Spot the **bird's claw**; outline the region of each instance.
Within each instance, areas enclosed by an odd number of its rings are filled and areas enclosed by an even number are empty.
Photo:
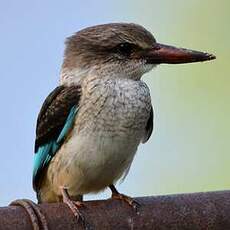
[[[138,213],[138,211],[141,206],[139,202],[138,202],[134,199],[133,198],[123,194],[117,193],[119,194],[112,194],[112,199],[122,200],[123,201],[127,203],[133,208],[136,213]]]
[[[65,200],[64,203],[70,208],[77,220],[77,221],[81,220],[84,224],[85,223],[85,219],[84,217],[79,210],[80,207],[84,206],[81,202],[69,200]]]
[[[141,206],[141,204],[135,200],[133,200],[133,203],[132,201],[131,205],[137,214],[139,214],[139,210]]]

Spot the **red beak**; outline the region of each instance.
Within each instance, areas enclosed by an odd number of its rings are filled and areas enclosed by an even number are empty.
[[[159,64],[163,63],[172,64],[177,64],[186,63],[197,62],[208,61],[216,58],[214,55],[202,52],[187,49],[172,47],[174,46],[162,45],[164,44],[155,43],[154,47],[152,49],[148,50],[147,54],[144,55],[147,61],[147,63],[152,64]]]

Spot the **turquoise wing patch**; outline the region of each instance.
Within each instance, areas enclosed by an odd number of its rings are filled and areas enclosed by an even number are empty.
[[[33,184],[34,190],[36,187],[36,183],[37,179],[41,174],[46,166],[48,165],[52,158],[56,153],[57,151],[61,146],[69,131],[72,128],[78,109],[76,105],[71,108],[71,109],[64,125],[57,139],[55,140],[51,140],[47,143],[38,147],[38,149],[34,156],[33,178]]]

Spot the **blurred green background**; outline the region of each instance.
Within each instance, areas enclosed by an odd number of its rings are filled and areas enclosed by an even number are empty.
[[[0,71],[3,87],[0,92],[1,114],[1,153],[2,157],[0,171],[0,205],[5,205],[14,199],[22,197],[34,198],[31,181],[34,135],[37,114],[44,99],[48,94],[58,83],[60,68],[64,46],[63,42],[65,37],[80,29],[91,25],[110,22],[134,22],[142,25],[152,32],[159,42],[187,48],[210,52],[216,55],[217,59],[211,62],[181,65],[161,65],[143,77],[150,88],[155,114],[154,132],[147,144],[140,146],[128,176],[124,182],[117,188],[122,192],[134,196],[191,192],[230,189],[230,151],[229,136],[230,124],[229,120],[230,114],[229,100],[230,96],[230,81],[228,65],[230,58],[230,0],[192,0],[188,1],[178,0],[171,0],[153,1],[148,0],[106,1],[82,1],[70,0],[59,2],[53,0],[49,1],[29,1],[23,0],[18,2],[12,1],[0,1],[1,57],[1,66]],[[99,195],[86,196],[90,199],[104,198],[110,196],[108,192]]]
[[[150,144],[141,149],[148,154],[139,153],[136,160],[142,161],[142,170],[144,175],[137,174],[141,177],[138,184],[148,194],[159,194],[189,192],[228,189],[230,185],[230,153],[229,136],[230,124],[229,120],[230,110],[229,104],[230,92],[230,80],[228,66],[230,58],[230,31],[228,25],[230,21],[230,1],[180,1],[146,1],[146,4],[136,2],[132,9],[133,14],[143,13],[139,20],[155,33],[157,40],[179,46],[212,52],[217,56],[216,60],[208,63],[181,65],[162,65],[145,78],[151,89],[153,102],[155,110],[155,131]]]

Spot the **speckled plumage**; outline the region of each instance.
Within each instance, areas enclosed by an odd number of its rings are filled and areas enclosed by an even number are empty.
[[[140,80],[141,76],[153,68],[154,64],[147,64],[141,56],[141,50],[151,46],[155,40],[151,34],[142,27],[134,24],[110,24],[114,30],[110,31],[110,26],[104,26],[104,29],[100,27],[99,30],[93,28],[77,33],[68,40],[64,61],[62,68],[60,84],[67,90],[74,86],[80,87],[81,95],[80,100],[75,102],[78,110],[73,126],[59,149],[55,152],[47,167],[43,171],[43,176],[40,184],[36,189],[38,196],[40,202],[55,202],[61,200],[61,187],[65,187],[72,198],[76,199],[84,194],[97,192],[104,189],[126,175],[129,169],[139,144],[148,140],[149,136],[151,135],[153,123],[153,112],[149,90],[146,84]],[[128,41],[136,42],[136,45],[132,45],[141,57],[123,55],[116,47],[122,42]],[[103,30],[103,43],[94,40],[95,33],[99,35]],[[46,128],[49,129],[49,123]],[[37,122],[41,122],[40,118]]]
[[[141,80],[142,75],[150,70],[155,66],[162,63],[175,64],[204,61],[215,59],[214,55],[206,53],[174,47],[157,43],[151,33],[141,26],[127,23],[112,23],[85,28],[67,39],[60,79],[60,88],[65,91],[69,98],[57,90],[48,97],[44,104],[38,119],[36,144],[35,148],[36,152],[35,159],[34,176],[35,188],[40,202],[52,202],[64,200],[75,214],[80,215],[69,196],[74,200],[81,198],[83,194],[99,191],[109,186],[114,196],[127,201],[127,196],[121,195],[115,188],[113,184],[119,179],[127,174],[139,144],[148,140],[152,132],[153,126],[153,111],[148,87]],[[133,200],[128,197],[128,203],[133,205]],[[75,92],[72,87],[80,90]]]
[[[69,194],[72,196],[80,195],[92,192],[97,192],[103,189],[110,184],[115,183],[126,171],[129,168],[140,142],[145,139],[147,122],[150,117],[151,105],[151,101],[149,91],[145,83],[141,81],[136,81],[124,79],[95,79],[82,85],[82,97],[79,105],[79,109],[74,126],[67,141],[62,146],[50,163],[48,168],[44,191],[48,193],[44,197],[60,198],[60,185],[68,188]],[[44,192],[41,188],[40,195]]]

